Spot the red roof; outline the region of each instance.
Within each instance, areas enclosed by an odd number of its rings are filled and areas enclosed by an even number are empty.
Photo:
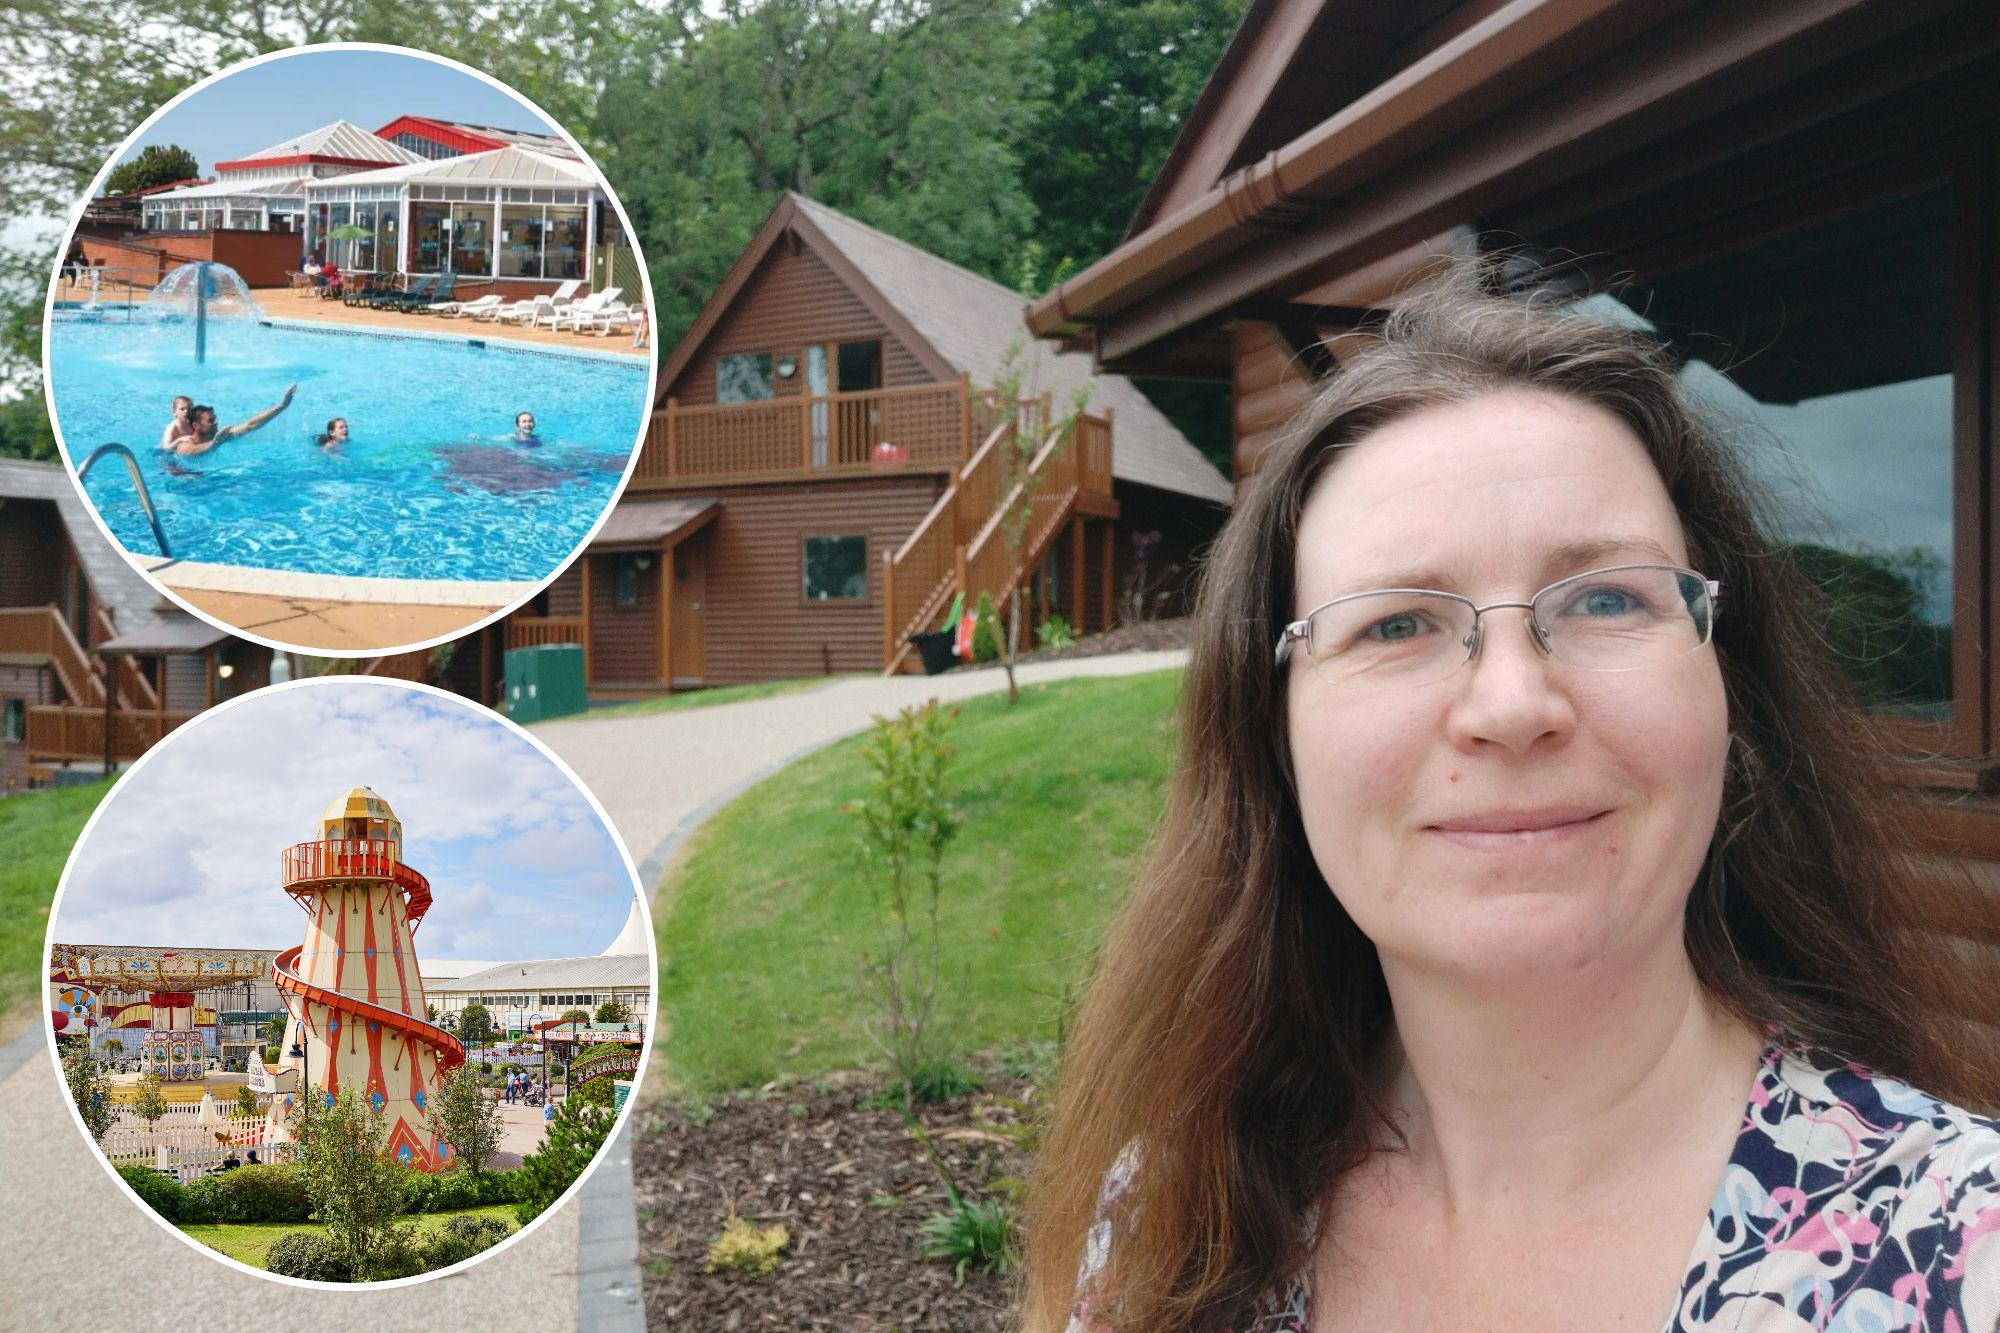
[[[404,115],[375,131],[376,136],[392,142],[395,135],[406,132],[467,154],[488,151],[508,146],[504,141],[480,135],[424,117]]]

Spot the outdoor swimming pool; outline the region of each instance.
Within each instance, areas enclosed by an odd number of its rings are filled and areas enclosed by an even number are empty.
[[[646,363],[423,338],[252,323],[210,324],[206,365],[194,363],[192,326],[181,321],[90,321],[58,311],[49,328],[49,376],[57,423],[76,462],[105,442],[124,442],[136,455],[176,558],[329,575],[455,580],[540,581],[566,559],[609,503],[634,447],[646,407]],[[175,394],[213,405],[225,427],[271,406],[296,381],[293,405],[261,429],[200,456],[178,458],[157,448]],[[93,468],[86,485],[91,500],[126,550],[146,557],[158,552],[126,468],[108,458]],[[506,439],[518,410],[534,412],[543,446],[527,449]],[[352,439],[333,453],[312,442],[336,416],[347,418]],[[471,332],[441,320],[440,331]]]

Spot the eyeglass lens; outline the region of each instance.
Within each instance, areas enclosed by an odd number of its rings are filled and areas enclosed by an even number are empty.
[[[1550,586],[1537,595],[1528,613],[1550,657],[1566,664],[1595,671],[1635,670],[1662,663],[1696,650],[1709,640],[1713,611],[1706,583],[1693,572],[1664,566],[1633,566],[1586,572]],[[1471,603],[1439,593],[1387,591],[1350,597],[1318,610],[1311,619],[1307,645],[1314,670],[1346,682],[1382,681],[1415,684],[1441,679],[1461,667],[1473,653],[1475,633],[1512,632],[1501,624],[1479,624]]]

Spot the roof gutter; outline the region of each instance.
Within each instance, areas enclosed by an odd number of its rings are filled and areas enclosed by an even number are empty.
[[[1641,0],[1516,0],[1404,69],[1294,141],[1226,177],[1219,184],[1027,306],[1025,319],[1037,338],[1076,334],[1096,319],[1122,309],[1204,263],[1248,243],[1243,227],[1318,205],[1330,182],[1344,175],[1359,179],[1433,141],[1424,131],[1503,81],[1514,82],[1536,60],[1535,82],[1545,82],[1568,66],[1547,60],[1552,46],[1621,10],[1640,10],[1655,18],[1661,6]]]

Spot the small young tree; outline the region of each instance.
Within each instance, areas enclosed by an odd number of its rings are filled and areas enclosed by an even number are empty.
[[[608,999],[599,1004],[595,1012],[595,1021],[602,1024],[624,1023],[629,1019],[629,1012],[627,1007],[614,999]]]
[[[276,1014],[265,1022],[260,1031],[260,1039],[268,1047],[279,1047],[284,1040],[287,1018],[285,1014]]]
[[[147,1122],[149,1129],[156,1127],[157,1121],[166,1114],[168,1107],[163,1091],[163,1083],[158,1074],[149,1072],[141,1077],[137,1086],[137,1095],[133,1107],[134,1113]]]
[[[931,1020],[939,987],[942,954],[939,924],[943,854],[963,821],[949,799],[946,778],[957,751],[946,738],[957,714],[932,700],[920,708],[904,708],[895,720],[878,718],[862,754],[873,776],[867,796],[849,808],[862,820],[861,848],[864,858],[879,870],[878,901],[885,911],[877,954],[863,965],[864,984],[878,1004],[878,1016],[863,1026],[888,1059],[900,1080],[906,1108],[914,1106],[913,1076],[930,1058]]]
[[[483,1162],[497,1150],[502,1130],[499,1105],[484,1094],[476,1075],[469,1066],[460,1065],[445,1076],[430,1104],[429,1127],[434,1135],[449,1144],[461,1165],[475,1174],[482,1170]]]
[[[315,1091],[297,1099],[291,1124],[294,1139],[300,1144],[299,1166],[317,1219],[327,1226],[328,1241],[356,1280],[371,1281],[385,1262],[407,1247],[408,1236],[399,1236],[394,1224],[405,1203],[403,1169],[382,1154],[386,1135],[385,1119],[350,1089],[341,1094],[332,1106],[324,1106],[323,1095]],[[321,1106],[309,1113],[305,1109],[317,1101]]]
[[[573,1021],[582,1024],[588,1024],[591,1020],[590,1013],[585,1009],[578,1007],[568,1009],[562,1012],[557,1019],[557,1023],[569,1023]]]
[[[616,1118],[610,1108],[567,1099],[556,1106],[539,1150],[525,1157],[520,1172],[520,1194],[516,1217],[525,1226],[560,1197],[588,1166],[609,1135]]]
[[[115,1121],[116,1113],[110,1099],[110,1081],[102,1066],[86,1045],[68,1053],[63,1062],[65,1079],[71,1098],[93,1139],[100,1141]]]
[[[249,1086],[243,1085],[237,1088],[235,1099],[236,1114],[243,1117],[256,1117],[260,1111],[258,1096]]]

